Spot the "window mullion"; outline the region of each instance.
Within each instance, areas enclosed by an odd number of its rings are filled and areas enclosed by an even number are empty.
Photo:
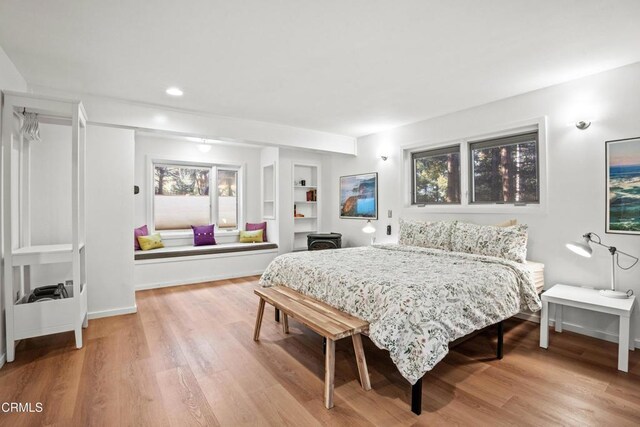
[[[210,202],[211,218],[211,222],[217,226],[219,231],[218,212],[218,189],[217,184],[218,180],[217,175],[218,169],[216,166],[212,166],[210,174]]]

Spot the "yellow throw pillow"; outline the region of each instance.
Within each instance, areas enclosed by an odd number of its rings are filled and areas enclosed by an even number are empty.
[[[240,231],[240,243],[258,243],[263,242],[263,231],[261,228],[260,230],[246,231]]]
[[[160,233],[156,233],[151,235],[145,236],[138,236],[138,241],[142,250],[144,251],[154,249],[160,248],[164,248],[164,245],[162,241]]]

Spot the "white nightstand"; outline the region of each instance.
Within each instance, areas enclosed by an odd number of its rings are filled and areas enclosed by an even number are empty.
[[[634,307],[635,296],[625,299],[618,299],[601,296],[599,290],[558,284],[543,293],[541,297],[543,305],[541,318],[540,341],[540,347],[548,349],[549,333],[548,329],[549,321],[549,303],[556,303],[556,319],[555,328],[556,332],[562,332],[562,306],[568,306],[611,314],[619,316],[619,336],[618,369],[628,373],[628,350],[634,350],[634,343],[631,339],[630,317]]]

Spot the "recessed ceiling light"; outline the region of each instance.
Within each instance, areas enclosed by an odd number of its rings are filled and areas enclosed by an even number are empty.
[[[183,95],[183,91],[179,88],[175,87],[170,87],[166,89],[166,93],[169,95],[174,96],[181,96]]]

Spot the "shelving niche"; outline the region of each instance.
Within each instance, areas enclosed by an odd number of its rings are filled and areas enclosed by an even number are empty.
[[[294,163],[292,167],[293,184],[292,188],[293,194],[293,212],[294,216],[293,237],[293,250],[298,251],[307,250],[307,235],[311,233],[315,233],[320,230],[321,218],[320,184],[319,180],[320,174],[320,166],[313,164],[304,164]]]

